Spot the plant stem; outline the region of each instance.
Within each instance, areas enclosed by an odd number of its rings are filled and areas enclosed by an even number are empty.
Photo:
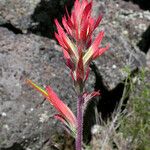
[[[81,150],[82,148],[82,138],[83,134],[82,136],[83,128],[83,117],[82,110],[83,102],[83,98],[81,94],[79,97],[78,95],[77,108],[77,130],[76,145],[76,150]]]

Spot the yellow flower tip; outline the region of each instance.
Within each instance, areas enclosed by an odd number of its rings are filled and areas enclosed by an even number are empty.
[[[46,97],[48,96],[47,92],[42,88],[37,85],[33,82],[30,80],[28,79],[26,80],[27,84],[31,85],[34,89],[38,91],[43,95]]]

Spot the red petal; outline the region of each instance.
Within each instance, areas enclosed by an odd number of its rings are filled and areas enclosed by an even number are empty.
[[[63,29],[59,23],[57,19],[54,20],[54,21],[56,25],[59,35],[60,34],[63,32],[64,32]]]
[[[63,29],[60,25],[57,19],[55,19],[55,23],[59,34],[60,35],[56,34],[55,35],[58,40],[61,46],[62,44],[63,48],[67,50],[67,51],[74,60],[76,60],[78,56],[77,57],[77,52],[76,52],[74,44],[73,44],[69,38],[68,38]]]
[[[84,22],[85,18],[86,20],[89,15],[90,15],[92,7],[92,2],[88,3],[84,9],[83,14],[82,12],[82,17],[81,24],[83,20]]]
[[[88,31],[89,24],[88,20],[85,20],[85,21],[81,28],[80,35],[81,41],[82,39],[85,43],[87,39],[87,29]]]
[[[98,49],[98,50],[94,52],[92,58],[95,59],[101,55],[107,50],[109,49],[109,43],[106,47]]]
[[[63,48],[67,48],[64,44],[64,43],[59,35],[55,32],[55,36],[59,43]]]
[[[60,44],[63,45],[64,48],[66,49],[67,48],[67,49],[71,47],[68,47],[68,44],[66,40],[67,40],[67,37],[63,29],[60,25],[57,19],[55,19],[55,23],[58,31],[58,34],[57,33],[55,35]],[[59,35],[58,35],[59,34]]]
[[[74,10],[78,12],[80,11],[80,4],[79,0],[76,0],[74,4]]]
[[[77,66],[76,75],[77,82],[78,81],[83,81],[84,79],[84,70],[83,61],[82,54],[81,52]]]
[[[87,52],[86,52],[83,58],[84,65],[88,64],[91,60],[92,58],[96,58],[94,57],[96,56],[100,53],[97,52],[98,48],[99,45],[102,40],[103,36],[104,36],[104,32],[102,30],[96,38],[91,47],[90,46]]]
[[[93,29],[95,30],[96,27],[97,29],[97,27],[101,21],[102,19],[102,15],[100,15],[97,19],[96,21]]]
[[[68,124],[64,117],[60,114],[55,114],[54,117],[55,119],[59,120],[66,125]]]
[[[72,31],[68,24],[67,25],[67,20],[65,16],[62,18],[62,21],[63,25],[66,30],[68,34],[72,35]]]
[[[88,78],[90,71],[90,67],[88,66],[86,70],[86,75],[84,80],[85,82]]]
[[[66,7],[66,11],[68,19],[67,23],[69,27],[73,30],[74,28],[74,26],[69,15],[67,8]]]
[[[67,40],[68,38],[66,34],[63,29],[59,23],[57,19],[55,19],[55,23],[58,31],[59,36],[61,39],[63,43],[64,41],[64,45],[65,44],[67,48],[71,48],[67,46],[69,45]]]
[[[83,98],[84,96],[85,103],[86,103],[93,98],[93,97],[98,96],[100,95],[99,91],[95,91],[91,93],[84,93]]]
[[[49,100],[61,115],[65,118],[66,118],[66,119],[71,125],[75,127],[76,125],[76,118],[72,112],[67,105],[66,105],[60,100],[56,94],[52,89],[50,86],[47,86],[46,88],[48,95],[47,99]]]
[[[100,94],[99,91],[95,91],[90,94],[91,98],[97,96],[101,95]]]
[[[89,18],[91,13],[92,3],[91,1],[90,3],[88,3],[83,11],[81,21],[81,26],[80,24],[81,28],[81,34],[80,32],[81,36],[81,40],[83,36],[84,40],[87,34],[87,30],[89,30]]]
[[[92,38],[90,36],[86,45],[87,50],[91,45],[92,41]]]
[[[79,33],[78,20],[76,15],[75,12],[72,12],[72,18],[74,23],[74,27],[75,31],[74,30],[75,34],[75,38],[77,42],[79,39]]]
[[[103,38],[104,34],[104,32],[102,30],[98,35],[94,41],[92,45],[92,48],[95,52],[98,48],[98,47],[100,44]]]
[[[86,36],[91,37],[91,35],[93,32],[94,20],[93,18],[89,18],[88,20],[89,24],[89,28],[88,35]]]
[[[83,9],[85,9],[85,8],[88,4],[89,2],[86,0],[82,0],[81,5],[80,3],[80,8],[82,11],[83,14]]]
[[[55,113],[54,118],[62,122],[65,126],[64,126],[66,131],[74,136],[73,137],[77,136],[76,135],[76,128],[71,126],[70,125],[64,117],[60,114],[56,114]]]
[[[64,48],[63,51],[64,57],[66,61],[66,65],[72,70],[74,70],[74,65],[72,61],[71,60],[70,56],[66,50]]]

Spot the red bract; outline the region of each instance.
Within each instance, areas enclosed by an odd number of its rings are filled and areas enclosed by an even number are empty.
[[[87,79],[89,70],[89,65],[91,61],[95,59],[110,47],[107,45],[106,47],[100,48],[99,47],[100,44],[104,36],[104,31],[101,31],[92,43],[92,36],[94,31],[99,24],[102,18],[101,14],[97,19],[95,19],[91,16],[92,8],[92,1],[88,3],[88,0],[81,0],[83,1],[76,0],[74,4],[74,8],[72,12],[70,17],[68,12],[67,11],[67,16],[62,17],[62,22],[64,29],[61,26],[55,18],[55,22],[57,29],[58,33],[54,33],[60,45],[62,46],[64,55],[67,65],[71,70],[73,77],[73,79],[77,82],[81,80],[84,82]]]
[[[76,118],[72,112],[66,104],[64,104],[62,100],[61,101],[55,92],[54,92],[50,86],[48,86],[46,87],[46,91],[42,89],[42,88],[38,86],[30,80],[27,80],[27,81],[31,86],[42,94],[56,109],[58,112],[58,114],[54,114],[56,115],[54,117],[64,123],[69,130],[73,132],[72,133],[75,137],[76,131]]]

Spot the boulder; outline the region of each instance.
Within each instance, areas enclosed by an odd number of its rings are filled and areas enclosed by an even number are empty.
[[[125,67],[129,67],[132,71],[138,67],[144,67],[146,64],[145,54],[139,50],[139,48],[130,40],[129,36],[125,36],[125,25],[122,25],[123,23],[126,24],[126,19],[123,19],[119,18],[123,8],[120,9],[119,5],[112,1],[112,2],[108,3],[108,1],[105,2],[101,1],[102,2],[94,0],[94,4],[93,15],[96,16],[100,14],[101,11],[103,14],[103,20],[100,25],[96,31],[95,35],[97,35],[100,30],[104,30],[105,32],[105,36],[103,41],[102,46],[105,46],[108,42],[110,45],[110,49],[108,50],[100,57],[95,61],[96,64],[102,77],[104,83],[108,90],[112,90],[113,89],[127,77],[123,70],[124,70]]]
[[[69,71],[63,62],[63,58],[59,48],[54,41],[31,34],[27,35],[18,34],[16,35],[5,28],[0,28],[0,77],[1,75],[0,82],[0,134],[1,132],[0,141],[0,149],[2,148],[11,147],[15,143],[20,144],[25,148],[30,148],[33,150],[42,149],[42,144],[60,129],[60,123],[58,127],[57,122],[52,116],[54,115],[54,108],[46,100],[42,105],[43,98],[38,92],[33,89],[26,83],[26,79],[30,79],[39,85],[43,86],[50,85],[54,90],[71,109],[75,112],[76,103],[75,98],[75,93],[70,76],[68,75]]]
[[[11,24],[15,27],[21,30],[26,32],[26,31],[32,24],[32,19],[31,17],[34,12],[35,9],[40,2],[40,0],[9,0],[5,1],[1,0],[0,3],[0,8],[1,12],[0,17],[0,23],[1,25],[6,23],[10,23]]]
[[[0,0],[0,11],[1,9],[0,18],[0,25],[8,28],[14,30],[18,29],[21,32],[25,33],[30,32],[35,33],[39,35],[51,37],[49,36],[53,36],[54,24],[54,19],[57,18],[61,19],[61,18],[65,11],[65,5],[70,11],[70,9],[72,6],[74,1],[72,0],[46,0],[10,0],[4,1],[6,0]]]

